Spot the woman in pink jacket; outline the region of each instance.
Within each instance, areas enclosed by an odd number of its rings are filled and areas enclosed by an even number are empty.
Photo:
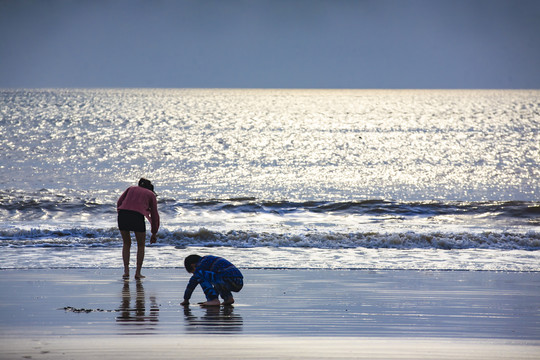
[[[137,242],[137,258],[135,278],[138,279],[144,278],[141,272],[145,251],[145,242],[146,236],[145,217],[150,221],[151,227],[151,236],[150,243],[155,243],[157,239],[156,235],[159,227],[159,216],[157,208],[157,201],[153,186],[149,180],[141,178],[137,186],[131,186],[121,195],[117,202],[118,218],[118,225],[123,241],[123,249],[122,253],[124,266],[124,278],[129,278],[129,266],[131,242],[131,237],[130,232],[134,231]]]

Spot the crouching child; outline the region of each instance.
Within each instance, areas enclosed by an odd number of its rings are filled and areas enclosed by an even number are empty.
[[[189,273],[193,274],[186,287],[184,295],[184,300],[181,305],[189,305],[189,299],[199,283],[206,297],[207,301],[199,304],[205,306],[220,306],[219,295],[223,300],[223,305],[232,305],[235,301],[231,292],[239,292],[243,286],[243,275],[234,265],[224,258],[209,255],[202,257],[198,255],[191,255],[185,258],[184,264],[186,269]]]

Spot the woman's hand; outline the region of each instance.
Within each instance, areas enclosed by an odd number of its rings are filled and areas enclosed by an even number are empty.
[[[152,244],[157,242],[157,236],[156,234],[152,234],[150,239],[150,243]]]

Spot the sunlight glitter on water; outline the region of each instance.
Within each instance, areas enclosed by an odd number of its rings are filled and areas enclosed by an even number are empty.
[[[14,135],[1,140],[0,145],[5,155],[12,160],[0,169],[3,187],[15,183],[22,188],[31,188],[39,182],[40,187],[96,190],[106,188],[118,191],[142,175],[152,178],[162,194],[191,198],[236,197],[252,196],[261,199],[342,200],[376,198],[407,200],[533,200],[538,198],[538,167],[539,91],[419,91],[315,90],[194,90],[78,90],[32,91],[32,96],[5,100],[14,94],[4,92],[2,130]],[[30,173],[40,174],[36,179],[29,178]]]

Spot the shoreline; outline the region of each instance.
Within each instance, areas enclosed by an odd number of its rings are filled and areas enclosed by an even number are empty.
[[[251,248],[219,247],[219,254],[235,263],[240,268],[258,270],[278,270],[282,269],[303,270],[345,270],[374,271],[396,270],[429,271],[488,271],[511,272],[540,271],[540,251],[480,249],[447,250],[437,249],[396,249],[354,248],[332,249],[292,247],[257,247]],[[117,247],[81,247],[67,248],[63,247],[33,248],[7,247],[3,249],[3,256],[0,260],[0,269],[112,269],[118,268],[118,257],[121,252],[121,245]],[[146,246],[145,265],[152,269],[176,269],[186,254],[193,253],[204,255],[213,254],[217,249],[213,247],[191,246],[179,249],[170,245],[150,246]]]
[[[179,305],[189,274],[182,269],[142,269],[146,279],[123,281],[119,269],[54,269],[0,270],[0,316],[0,359],[28,357],[39,359],[147,358],[151,356],[165,359],[210,356],[217,358],[300,358],[455,359],[536,359],[540,353],[540,274],[516,272],[469,272],[390,270],[279,270],[241,269],[245,277],[245,288],[235,296],[236,302],[233,307],[203,308],[195,304],[204,299],[202,291],[197,287],[188,309]]]

